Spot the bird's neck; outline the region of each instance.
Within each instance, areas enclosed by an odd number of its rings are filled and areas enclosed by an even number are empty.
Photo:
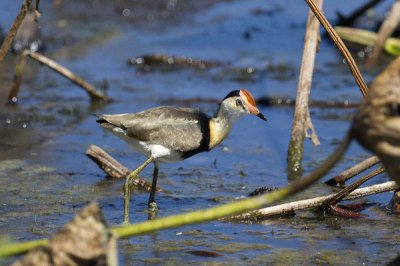
[[[228,135],[235,121],[239,118],[237,115],[233,114],[227,110],[224,106],[221,105],[217,113],[214,117],[210,119],[209,123],[210,133],[210,138],[209,149],[212,149],[222,142]]]

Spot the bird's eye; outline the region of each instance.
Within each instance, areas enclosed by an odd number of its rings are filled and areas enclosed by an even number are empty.
[[[236,105],[238,106],[242,106],[243,104],[241,99],[236,99]]]

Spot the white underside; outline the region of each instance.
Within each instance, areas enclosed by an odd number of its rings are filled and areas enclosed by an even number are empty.
[[[148,157],[152,156],[157,163],[165,163],[181,161],[182,159],[181,153],[175,151],[158,144],[148,144],[143,141],[139,141],[135,139],[128,137],[123,130],[118,128],[113,128],[112,132],[122,138],[138,151],[144,154]]]

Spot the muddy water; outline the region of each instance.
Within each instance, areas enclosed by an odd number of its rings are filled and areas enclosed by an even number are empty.
[[[256,1],[162,1],[150,4],[145,1],[116,1],[112,5],[107,1],[63,1],[58,8],[46,2],[42,3],[42,29],[48,48],[46,53],[107,93],[114,101],[109,104],[91,104],[86,94],[79,88],[34,62],[28,62],[17,106],[0,107],[0,203],[0,233],[18,241],[47,237],[72,218],[74,213],[90,201],[98,199],[109,225],[121,224],[123,210],[122,189],[123,181],[106,180],[104,174],[84,154],[90,144],[97,144],[132,169],[145,159],[115,137],[102,131],[95,122],[92,113],[110,113],[133,112],[159,105],[177,104],[199,108],[210,114],[217,109],[217,101],[233,89],[246,87],[257,97],[274,96],[295,97],[307,9],[302,1],[270,1],[263,3]],[[364,211],[367,217],[353,220],[310,212],[299,212],[297,216],[271,219],[256,224],[216,222],[168,230],[119,242],[120,264],[158,265],[178,263],[239,265],[278,264],[354,264],[383,264],[398,254],[399,218],[388,213],[386,206],[391,198],[390,192],[357,201],[376,204]],[[286,175],[286,155],[293,112],[291,107],[260,107],[269,119],[267,123],[253,117],[247,117],[238,122],[228,139],[219,147],[207,154],[200,154],[181,163],[162,165],[158,184],[169,193],[158,193],[159,217],[218,205],[246,195],[260,186],[285,186],[288,182]],[[317,59],[312,98],[321,100],[348,100],[358,103],[362,96],[334,47],[324,37]],[[321,140],[321,147],[305,144],[304,168],[308,173],[331,152],[348,128],[353,109],[327,109],[311,108],[314,124]],[[202,65],[181,65],[177,62],[145,67],[128,63],[148,54],[163,54],[201,59],[209,63]],[[5,103],[17,57],[9,55],[0,72],[1,101]],[[131,214],[134,221],[146,220],[147,193],[136,191],[133,196]],[[337,173],[369,155],[354,143],[342,162],[330,174]],[[362,1],[327,1],[325,14],[333,20],[335,10],[347,12]],[[0,11],[0,24],[7,29],[20,5],[9,0]],[[320,185],[307,192],[308,196],[333,192],[332,188]],[[376,74],[376,70],[363,70],[368,81]],[[380,175],[368,184],[386,181],[388,176]],[[142,174],[149,178],[153,170],[149,168]]]

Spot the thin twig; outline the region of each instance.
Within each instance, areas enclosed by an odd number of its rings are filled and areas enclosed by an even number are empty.
[[[19,90],[21,84],[23,71],[27,55],[59,73],[69,79],[76,84],[84,89],[89,95],[93,99],[108,100],[105,95],[101,92],[97,90],[91,85],[85,81],[81,78],[77,76],[69,70],[52,60],[45,56],[41,54],[27,50],[24,50],[20,56],[19,62],[17,63],[16,70],[12,87],[9,94],[8,98],[10,102],[16,102]]]
[[[341,39],[337,34],[321,11],[317,7],[312,0],[305,0],[327,32],[344,57],[360,89],[362,94],[365,96],[368,91],[368,87],[365,82],[352,56],[346,46]]]
[[[21,7],[20,11],[9,30],[0,48],[0,63],[2,62],[10,47],[17,33],[19,28],[22,23],[29,8],[31,4],[32,0],[25,0]]]
[[[311,130],[311,138],[316,146],[320,143],[314,129],[309,112],[308,104],[312,81],[312,75],[314,68],[315,57],[317,52],[320,38],[319,27],[319,23],[311,11],[309,11],[305,36],[304,46],[297,93],[296,100],[295,110],[292,128],[291,138],[288,151],[288,171],[290,175],[294,174],[295,175],[301,174],[302,170],[301,164],[303,149],[303,142],[308,130]],[[323,0],[317,0],[318,7],[322,8]]]
[[[380,55],[385,42],[392,34],[400,23],[400,0],[397,0],[393,5],[391,10],[389,14],[384,21],[379,30],[377,38],[372,50],[370,56],[367,61],[367,66],[371,66],[375,65]]]
[[[126,167],[120,163],[111,156],[101,148],[95,145],[90,145],[86,151],[86,155],[100,167],[106,174],[112,178],[119,179],[124,178],[131,173],[131,170]],[[151,184],[138,175],[137,178],[131,180],[131,187],[135,187],[143,189],[147,191],[151,191]],[[157,191],[161,191],[161,189],[157,187]]]
[[[79,77],[69,70],[59,64],[53,60],[39,53],[33,52],[27,52],[30,57],[36,60],[59,73],[70,80],[74,83],[83,88],[89,95],[92,99],[103,100],[107,99],[106,98],[106,97],[102,92],[97,90],[96,88]]]
[[[385,167],[379,167],[361,178],[352,184],[338,192],[334,197],[323,204],[323,205],[327,206],[335,204],[341,200],[348,195],[357,188],[370,179],[381,173],[385,171]]]
[[[379,158],[377,156],[373,156],[347,169],[338,175],[330,179],[325,182],[326,184],[334,186],[338,185],[342,185],[349,179],[367,169],[375,165],[380,162]]]

